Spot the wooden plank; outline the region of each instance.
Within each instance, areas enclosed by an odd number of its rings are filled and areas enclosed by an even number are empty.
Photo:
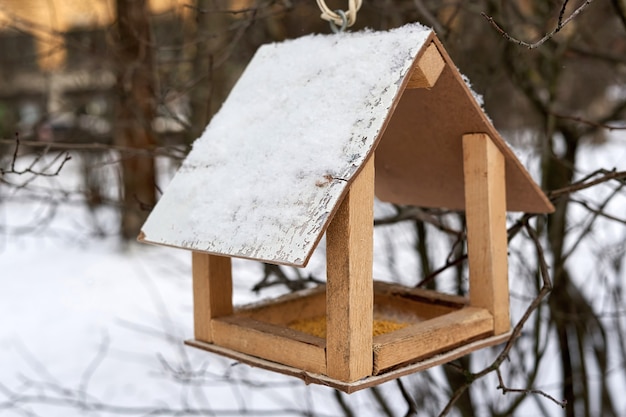
[[[376,293],[394,296],[404,296],[412,299],[416,301],[423,302],[456,308],[461,308],[467,305],[468,301],[465,297],[457,295],[442,293],[437,291],[416,287],[408,287],[400,284],[375,280],[374,281],[374,291]]]
[[[408,25],[388,32],[375,31],[346,34],[339,43],[329,35],[261,46],[219,111],[222,116],[214,118],[198,140],[142,228],[145,241],[278,264],[306,265],[351,182],[371,154],[387,124],[418,54],[433,32],[419,25]],[[340,90],[348,78],[360,79],[361,87],[348,89],[340,94],[325,94],[323,100],[302,100],[302,97],[314,96],[324,89]],[[316,54],[294,54],[300,46],[308,48],[314,45]],[[372,57],[367,45],[376,48],[376,65],[366,65]],[[275,71],[295,63],[294,71]],[[368,67],[366,76],[356,61]],[[324,135],[320,135],[322,119]]]
[[[465,179],[465,199],[468,249],[470,305],[487,309],[494,317],[494,334],[500,334],[510,330],[506,218],[506,197],[505,158],[487,134],[469,134],[463,136],[464,173]]]
[[[294,321],[304,319],[321,316],[325,315],[326,310],[325,306],[326,288],[324,284],[317,287],[283,295],[277,298],[264,301],[250,305],[239,307],[235,310],[235,315],[245,317],[278,325],[286,325]]]
[[[433,41],[431,42],[422,55],[412,70],[407,86],[408,89],[421,88],[430,88],[434,86],[443,70],[445,62]]]
[[[211,319],[233,314],[232,295],[232,282],[231,261],[230,257],[222,257],[193,251],[192,257],[193,296],[194,316],[194,334],[196,339],[208,342],[213,342],[213,333],[211,327]]]
[[[372,374],[373,281],[372,277],[373,259],[373,213],[374,191],[374,160],[373,155],[365,164],[336,213],[327,231],[327,292],[326,296],[327,334],[327,364],[329,376],[346,381],[354,381]]]
[[[458,346],[490,333],[493,325],[493,318],[487,310],[470,307],[462,309],[410,326],[392,333],[381,335],[374,338],[374,374],[394,366],[423,359]]]
[[[487,310],[480,308],[469,307],[420,323],[416,324],[394,332],[374,337],[374,375],[386,369],[403,363],[416,361],[456,347],[465,342],[473,340],[477,337],[491,333],[493,326],[493,318]]]
[[[411,288],[397,284],[378,281],[374,281],[375,304],[387,304],[391,307],[395,306],[400,309],[407,309],[425,318],[430,318],[456,310],[467,306],[469,301],[467,298],[455,295],[447,294],[421,288]]]
[[[454,308],[414,301],[406,298],[395,296],[384,295],[375,293],[374,298],[374,317],[377,319],[382,319],[408,323],[425,321],[451,312],[457,309]]]
[[[352,382],[347,382],[331,378],[325,375],[307,372],[300,369],[270,361],[216,345],[194,340],[186,340],[185,344],[224,356],[255,367],[299,378],[307,384],[314,383],[332,387],[347,393],[351,393],[378,385],[391,380],[449,362],[479,349],[503,343],[510,338],[511,332],[478,340],[418,362],[412,363],[391,369],[380,374]]]
[[[484,132],[491,136],[506,158],[507,210],[537,213],[553,212],[554,208],[511,149],[500,136],[486,116],[451,59],[435,36],[430,39],[435,43],[446,63],[443,71],[434,87],[404,90],[376,150],[376,195],[380,200],[402,205],[439,208],[443,207],[453,210],[464,210],[464,193],[462,136],[467,133]]]
[[[274,325],[243,317],[227,317],[213,320],[214,340],[215,344],[250,355],[297,368],[306,371],[318,373],[326,373],[326,366],[325,343],[323,339],[284,327]]]

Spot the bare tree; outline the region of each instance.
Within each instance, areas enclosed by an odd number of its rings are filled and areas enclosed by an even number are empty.
[[[115,39],[118,105],[115,121],[115,143],[125,147],[141,149],[153,149],[156,143],[152,129],[152,123],[156,110],[156,98],[153,58],[153,47],[148,10],[146,0],[116,0],[117,16],[117,31]],[[124,238],[131,239],[135,237],[146,218],[148,211],[156,202],[156,175],[154,158],[150,155],[125,155],[121,160],[123,202],[125,207],[121,214],[121,233]]]
[[[517,415],[529,404],[546,415],[586,416],[597,415],[617,416],[624,412],[619,390],[611,387],[611,376],[626,377],[624,359],[625,309],[620,280],[623,276],[626,242],[594,242],[594,235],[601,226],[626,231],[626,216],[608,208],[625,197],[626,173],[611,166],[600,166],[590,172],[580,172],[580,152],[606,142],[608,133],[622,128],[626,113],[626,7],[623,1],[499,1],[374,0],[364,3],[355,28],[388,29],[416,19],[433,27],[457,64],[484,96],[486,111],[509,140],[526,149],[539,161],[537,175],[557,209],[551,216],[511,215],[509,232],[512,279],[517,285],[513,295],[514,335],[506,345],[478,353],[444,366],[441,373],[428,372],[393,383],[393,401],[378,388],[368,392],[384,415]],[[190,25],[179,43],[167,47],[178,52],[175,64],[159,59],[160,44],[150,34],[150,17],[143,0],[117,0],[116,55],[111,64],[117,75],[116,93],[119,105],[115,120],[115,144],[83,143],[81,148],[107,149],[119,156],[124,200],[103,202],[122,206],[122,235],[132,238],[155,199],[155,155],[180,160],[190,140],[198,136],[259,44],[315,32],[328,32],[314,2],[273,0],[241,3],[198,0],[185,5],[182,15]],[[414,239],[418,271],[415,285],[466,293],[464,216],[416,207],[395,207],[376,221],[378,230],[400,227]],[[323,277],[268,265],[252,291],[279,285],[293,291],[323,281]],[[169,148],[171,136],[153,131],[152,122],[166,106],[166,91],[191,107],[177,116],[184,132]],[[201,385],[213,376],[207,369],[195,369],[183,355],[175,362],[161,362],[171,380]],[[132,409],[92,401],[88,406],[119,414],[142,413],[203,415],[216,410],[143,407]],[[18,397],[12,404],[45,401],[63,402],[72,407],[86,407],[78,400],[85,393],[69,392],[60,386],[49,396]],[[3,138],[10,150],[0,178],[5,183],[22,171],[16,166],[15,139]],[[549,352],[556,352],[558,386],[544,386]],[[356,404],[340,393],[331,396],[345,416],[360,414]],[[584,252],[599,267],[583,278],[573,262]],[[77,145],[67,143],[42,143],[35,137],[28,144],[39,149],[67,150]],[[271,411],[276,415],[316,414],[291,409]],[[584,282],[595,281],[596,292],[591,296]],[[50,172],[63,167],[63,155]],[[443,244],[447,252],[443,258],[436,248]],[[162,76],[165,63],[175,70]],[[389,259],[388,268],[393,271],[395,260]],[[0,392],[15,392],[0,386]]]

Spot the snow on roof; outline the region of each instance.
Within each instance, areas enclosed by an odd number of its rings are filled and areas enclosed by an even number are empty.
[[[313,35],[280,43],[264,45],[257,52],[219,111],[198,140],[143,227],[142,241],[226,255],[300,266],[306,264],[347,184],[371,151],[404,79],[432,30],[417,24],[412,24],[386,32],[369,31],[328,35]]]

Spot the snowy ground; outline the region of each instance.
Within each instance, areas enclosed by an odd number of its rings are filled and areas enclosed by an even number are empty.
[[[0,281],[0,416],[85,416],[174,414],[197,415],[310,415],[343,415],[332,391],[323,387],[308,387],[298,380],[232,363],[213,355],[183,346],[181,341],[192,336],[190,261],[188,252],[136,244],[121,248],[115,238],[94,238],[94,218],[101,227],[114,221],[110,212],[89,213],[81,204],[58,204],[51,224],[44,224],[51,208],[30,198],[32,192],[21,190],[14,192],[0,189]],[[600,167],[626,169],[626,141],[617,137],[599,151],[585,148],[581,155],[587,172]],[[245,302],[255,298],[249,287],[262,276],[260,266],[241,261],[235,263],[235,302]],[[54,195],[48,189],[78,189],[78,161],[74,160],[64,168],[60,177],[39,179],[35,183],[37,195]],[[376,267],[377,277],[393,278],[399,271],[416,270],[409,246],[406,253],[397,253],[396,264],[384,263]],[[343,399],[360,415],[380,415],[380,410],[370,395],[358,393]],[[378,234],[379,245],[386,245],[385,235],[394,237],[394,244],[410,246],[414,236],[405,229],[386,229]],[[625,242],[624,227],[597,231],[596,240],[602,242]],[[614,215],[624,217],[624,195],[609,208]],[[392,382],[383,386],[383,391],[392,404],[398,393]],[[317,274],[322,267],[313,260],[312,271]],[[581,270],[590,267],[584,260],[579,262]]]
[[[115,220],[113,212],[90,212],[81,204],[59,204],[54,210],[49,203],[61,197],[58,190],[79,190],[78,174],[81,162],[75,157],[56,178],[37,178],[26,190],[3,190],[0,208],[0,417],[29,415],[52,416],[176,414],[181,409],[197,415],[303,415],[315,410],[315,415],[341,415],[336,402],[327,400],[333,391],[323,387],[308,387],[299,380],[247,367],[183,345],[182,341],[192,336],[192,321],[190,256],[188,252],[135,243],[122,247],[115,237],[99,238],[93,235],[97,231],[110,229]],[[260,264],[235,260],[235,303],[244,303],[259,299],[249,288],[263,276]],[[356,394],[349,401],[357,408],[376,410],[367,396]],[[319,274],[321,266],[314,261],[309,271]],[[261,297],[273,296],[277,291],[270,289],[261,293]],[[18,184],[26,180],[27,175],[11,178]],[[19,162],[26,167],[28,157]]]

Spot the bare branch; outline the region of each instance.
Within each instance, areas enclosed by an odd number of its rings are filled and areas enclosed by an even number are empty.
[[[589,175],[581,180],[566,187],[548,192],[548,196],[551,200],[586,189],[590,188],[599,184],[614,180],[621,182],[626,181],[626,171],[621,171],[600,169]],[[588,180],[598,174],[603,174],[602,177],[589,181]]]
[[[626,219],[617,217],[609,214],[603,211],[603,207],[601,208],[595,208],[591,206],[588,202],[581,200],[573,199],[569,201],[580,205],[596,215],[607,219],[613,221],[626,225]]]
[[[277,285],[284,285],[291,291],[297,291],[306,288],[310,283],[319,284],[324,282],[311,275],[304,277],[300,275],[298,270],[294,268],[294,270],[299,276],[295,279],[290,278],[283,270],[281,266],[270,264],[264,264],[264,275],[262,279],[252,287],[252,291],[257,292],[265,288]],[[276,278],[273,281],[272,278]]]
[[[102,341],[97,351],[95,356],[91,362],[86,368],[83,372],[79,386],[78,391],[82,400],[82,402],[86,405],[88,401],[87,398],[89,384],[95,372],[102,363],[106,357],[109,349],[110,339],[107,333],[105,333]]]
[[[618,130],[626,130],[626,126],[621,126],[611,125],[604,123],[596,122],[589,120],[581,118],[581,117],[565,115],[560,113],[554,112],[549,113],[553,115],[558,118],[571,120],[579,123],[584,124],[591,126],[609,130],[609,131]]]
[[[20,145],[20,140],[18,135],[16,133],[16,139],[11,143],[15,143],[13,155],[10,164],[10,168],[7,170],[0,168],[0,177],[5,175],[12,174],[18,175],[31,174],[35,176],[50,177],[58,176],[65,164],[71,159],[71,155],[67,152],[56,155],[51,162],[47,163],[43,168],[35,168],[48,152],[49,146],[31,162],[27,168],[21,169],[16,169],[16,164],[18,157]],[[28,182],[23,185],[24,187]]]
[[[131,155],[162,156],[168,157],[179,160],[183,159],[189,150],[180,146],[138,148],[96,142],[88,143],[75,143],[53,142],[47,142],[31,140],[20,140],[19,145],[35,148],[44,148],[48,150],[112,150]],[[16,140],[4,139],[0,139],[0,144],[14,144]]]
[[[463,234],[463,232],[454,229],[448,226],[434,215],[430,212],[422,208],[414,206],[401,206],[395,205],[396,213],[394,215],[374,220],[374,225],[379,226],[398,223],[402,221],[413,220],[418,220],[433,225],[438,229],[446,233],[459,236]]]
[[[432,280],[437,276],[449,268],[457,266],[467,260],[467,254],[465,254],[453,260],[448,259],[444,265],[439,268],[435,270],[416,284],[416,287],[421,287],[425,285]]]
[[[401,393],[403,398],[408,406],[407,411],[404,416],[407,417],[416,416],[418,408],[414,400],[408,392],[405,387],[401,379],[396,379],[396,383]]]
[[[195,11],[199,13],[208,14],[216,13],[219,14],[234,14],[232,15],[242,14],[250,12],[258,12],[262,7],[253,7],[238,9],[203,9],[191,4],[185,4],[184,7]],[[270,3],[263,7],[269,8],[273,5]]]
[[[499,381],[499,384],[497,388],[501,390],[503,394],[512,393],[529,394],[533,394],[542,396],[552,401],[556,404],[562,408],[565,408],[568,402],[565,400],[560,401],[545,392],[541,390],[535,389],[522,389],[510,388],[506,386],[504,382],[501,374],[500,369],[496,369],[496,373]]]
[[[475,381],[499,369],[503,362],[507,359],[514,344],[521,334],[526,323],[532,314],[540,305],[552,289],[552,283],[550,277],[548,267],[543,250],[536,231],[526,222],[524,226],[534,244],[539,264],[540,274],[543,284],[537,295],[529,305],[520,319],[513,329],[511,336],[506,343],[504,348],[492,363],[479,372],[473,373],[467,372],[465,375],[467,382],[459,387],[454,393],[439,416],[445,416],[450,412],[456,402],[471,385]],[[548,394],[543,393],[542,395],[549,397]]]
[[[585,227],[569,250],[561,256],[563,261],[567,260],[575,251],[583,240],[586,235],[591,232],[593,225],[597,218],[604,215],[605,217],[609,216],[604,213],[605,206],[626,186],[626,182],[624,182],[606,197],[604,201],[600,204],[600,208],[595,210],[591,210],[592,214],[591,218]]]
[[[503,37],[515,44],[526,47],[529,49],[534,49],[542,45],[550,39],[579,14],[591,4],[595,0],[587,0],[576,9],[570,16],[563,20],[563,17],[568,0],[565,0],[563,3],[559,13],[558,21],[556,27],[539,40],[533,43],[526,42],[518,39],[512,36],[498,25],[492,17],[483,12],[481,14]]]

